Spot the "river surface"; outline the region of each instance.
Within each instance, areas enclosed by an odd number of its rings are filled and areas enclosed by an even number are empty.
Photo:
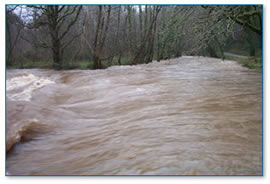
[[[262,71],[244,68],[235,62],[201,57],[183,57],[181,58],[141,65],[131,66],[114,66],[104,70],[79,70],[61,71],[34,69],[7,70],[6,97],[7,102],[6,141],[7,157],[6,164],[7,174],[14,175],[262,175]]]

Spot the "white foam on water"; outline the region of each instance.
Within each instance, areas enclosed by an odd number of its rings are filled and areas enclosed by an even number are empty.
[[[142,88],[136,88],[136,91],[139,92],[144,92],[146,90]]]
[[[8,95],[17,94],[16,99],[30,99],[33,93],[30,103],[23,101],[16,103],[7,102],[7,137],[7,145],[13,145],[19,143],[13,151],[9,151],[6,163],[8,172],[13,175],[160,175],[262,175],[262,126],[262,79],[261,70],[255,70],[245,69],[237,63],[221,63],[221,59],[216,59],[204,57],[196,58],[185,58],[181,57],[152,64],[109,68],[104,70],[78,71],[26,70],[35,76],[18,78],[16,85],[14,77],[23,76],[25,70],[7,71],[7,79],[14,82],[13,86],[22,86],[6,92]],[[46,79],[61,82],[40,89],[36,88],[51,82]]]
[[[54,84],[55,82],[45,78],[40,78],[32,74],[28,73],[24,73],[24,75],[22,76],[13,78],[9,80],[7,80],[7,88],[6,86],[7,92],[7,96],[10,100],[15,101],[19,101],[17,100],[24,101],[29,101],[31,100],[33,91],[37,89],[41,88],[50,84]],[[15,93],[9,92],[9,91],[18,89],[24,86],[27,86],[24,90],[17,93]]]
[[[32,83],[33,81],[38,80],[38,77],[33,75],[34,74],[27,73],[25,72],[22,76],[11,78],[13,79],[7,80],[6,84],[7,84],[6,90],[8,91],[12,90],[28,85]]]

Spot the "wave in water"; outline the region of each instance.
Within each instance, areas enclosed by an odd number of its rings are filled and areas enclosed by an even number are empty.
[[[7,98],[7,139],[9,151],[7,155],[6,168],[10,174],[23,175],[148,175],[256,175],[262,174],[262,78],[261,70],[249,70],[232,61],[223,61],[209,58],[184,57],[171,60],[133,66],[114,66],[104,70],[72,70],[66,71],[44,70],[7,70],[8,88],[7,95],[16,94],[33,87],[31,101],[12,100]],[[47,79],[56,83],[39,88],[33,84],[41,79]],[[9,149],[17,142],[13,150]]]
[[[40,134],[49,132],[48,126],[45,124],[41,123],[37,120],[35,119],[31,119],[33,120],[22,121],[21,123],[17,124],[15,124],[12,128],[8,129],[11,130],[7,132],[7,134],[6,151],[10,151],[13,146],[17,143],[21,142],[30,141],[37,138]]]
[[[55,84],[53,83],[55,82],[45,78],[41,78],[30,73],[28,73],[24,72],[22,76],[12,78],[12,79],[7,80],[6,85],[7,85],[6,89],[8,93],[7,92],[7,96],[10,100],[15,101],[19,100],[24,101],[30,101],[32,97],[32,93],[37,89],[41,88],[50,84]]]

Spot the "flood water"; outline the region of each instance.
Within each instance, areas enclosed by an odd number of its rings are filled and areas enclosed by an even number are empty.
[[[244,68],[234,61],[222,61],[217,59],[190,57],[183,57],[178,59],[133,66],[114,66],[104,70],[79,70],[61,71],[34,69],[16,70],[7,70],[7,117],[6,126],[7,156],[6,165],[8,174],[21,175],[262,175],[262,71]]]

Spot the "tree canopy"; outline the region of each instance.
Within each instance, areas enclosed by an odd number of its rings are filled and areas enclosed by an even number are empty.
[[[75,6],[69,5],[6,5],[7,22],[6,26],[7,48],[7,62],[8,66],[14,66],[27,67],[27,63],[51,63],[50,66],[56,69],[63,69],[71,67],[78,67],[82,60],[85,68],[89,68],[98,69],[113,65],[150,63],[153,60],[159,60],[177,57],[184,55],[198,55],[216,57],[224,59],[224,53],[229,50],[234,50],[254,55],[261,50],[262,31],[262,6],[258,5],[202,5],[190,6],[172,5],[168,6],[150,5],[101,5],[93,6],[79,5]]]

